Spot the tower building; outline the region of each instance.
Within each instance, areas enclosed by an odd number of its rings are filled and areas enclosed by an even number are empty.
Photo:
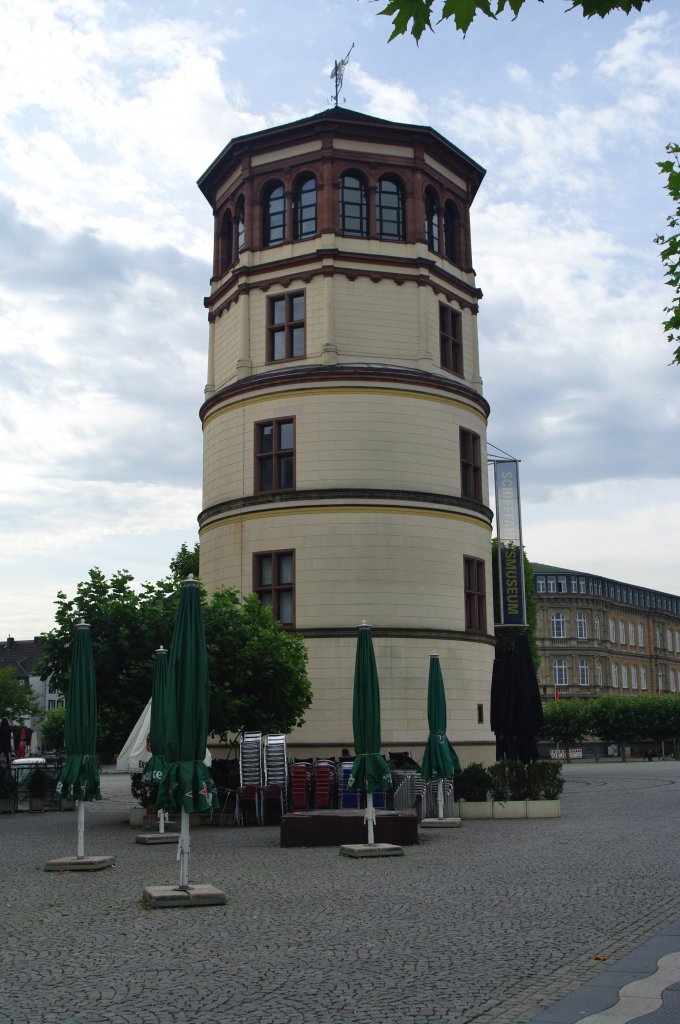
[[[371,623],[381,687],[383,748],[421,748],[427,736],[426,685],[430,651],[438,649],[447,690],[451,736],[467,760],[490,742],[488,707],[493,655],[491,533],[486,457],[487,403],[482,394],[476,323],[479,298],[472,262],[469,212],[485,171],[432,128],[390,122],[338,107],[302,120],[233,139],[198,181],[214,212],[214,259],[208,308],[209,330],[208,379],[201,414],[204,436],[203,507],[199,518],[201,577],[210,594],[223,585],[258,594],[285,626],[301,633],[307,645],[314,700],[303,727],[288,739],[292,750],[335,753],[352,742],[352,691],[357,624],[364,619]]]

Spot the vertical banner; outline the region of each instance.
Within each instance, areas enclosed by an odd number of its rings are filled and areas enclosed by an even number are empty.
[[[526,626],[526,617],[520,506],[518,462],[514,460],[500,461],[494,463],[499,570],[500,606],[500,625]]]

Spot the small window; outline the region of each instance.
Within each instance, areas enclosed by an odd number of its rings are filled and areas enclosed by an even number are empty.
[[[579,592],[583,594],[587,593],[586,592],[586,585],[585,578],[583,577],[579,577]]]
[[[387,240],[404,241],[404,205],[403,190],[401,186],[396,180],[389,178],[381,178],[378,184],[376,195],[376,231],[379,238]]]
[[[666,646],[668,651],[672,653],[673,647],[673,643],[672,632],[669,628],[666,631]]]
[[[284,625],[291,628],[294,624],[294,594],[295,590],[294,551],[258,553],[254,555],[254,591],[263,605],[271,608],[273,615]]]
[[[294,238],[297,240],[314,236],[317,230],[317,202],[316,179],[313,174],[306,174],[298,179],[294,190],[293,205]]]
[[[640,666],[640,681],[642,690],[647,690],[647,674],[645,666]]]
[[[567,582],[565,576],[558,576],[557,581],[558,593],[567,593]]]
[[[256,491],[289,490],[294,488],[295,484],[294,476],[295,460],[294,421],[290,419],[282,419],[255,424],[255,487]]]
[[[305,353],[305,298],[304,293],[284,295],[270,298],[268,302],[268,349],[267,358],[269,362],[303,357]]]
[[[245,202],[243,197],[240,197],[236,205],[235,217],[237,246],[238,253],[242,252],[245,247]]]
[[[286,208],[285,192],[282,184],[277,182],[269,185],[264,194],[263,201],[263,245],[268,247],[280,244],[285,240],[285,218]]]
[[[618,688],[619,684],[618,677],[618,667],[616,663],[612,663],[611,668],[611,672],[612,688]]]
[[[548,576],[548,593],[556,593],[556,580],[554,576]]]
[[[623,621],[619,621],[619,641],[620,645],[626,645],[626,637],[625,624]]]
[[[539,575],[536,579],[536,589],[538,593],[546,593],[546,586],[545,577]]]
[[[636,640],[635,627],[635,623],[629,622],[629,645],[634,647]]]
[[[56,700],[54,699],[49,699],[48,702],[48,709],[54,709],[56,706]]]
[[[359,175],[352,173],[347,173],[340,178],[340,230],[342,234],[360,237],[368,237],[368,200],[367,191],[364,181]]]
[[[659,666],[657,672],[657,680],[658,692],[662,693],[664,689],[664,673],[663,666]]]
[[[577,638],[580,639],[587,639],[587,625],[585,613],[579,612],[576,616]]]
[[[442,368],[446,369],[460,376],[463,376],[462,327],[462,318],[459,312],[441,303],[439,307],[440,329],[440,359]]]
[[[587,659],[579,659],[579,686],[586,686],[590,685],[589,665]]]
[[[466,498],[482,502],[481,437],[473,432],[460,428],[461,495]]]
[[[614,620],[609,620],[609,638],[611,643],[616,643],[616,628]]]
[[[669,671],[669,688],[672,693],[675,693],[676,688],[675,677],[675,672],[672,668]]]
[[[603,669],[601,661],[598,660],[596,663],[596,684],[599,688],[603,686]]]
[[[631,688],[637,691],[638,687],[638,675],[637,666],[633,665],[631,668]]]
[[[555,686],[566,686],[568,682],[567,664],[565,659],[556,659],[553,664],[553,677]]]
[[[551,617],[551,634],[552,638],[559,639],[565,638],[566,634],[565,623],[565,616],[560,612],[554,612]]]
[[[483,560],[466,557],[464,563],[465,629],[486,632],[485,564]]]
[[[645,647],[645,632],[643,623],[638,623],[638,647]]]
[[[623,689],[628,689],[628,666],[624,664],[621,667],[621,681]]]
[[[570,579],[570,585],[571,593],[578,593],[578,582],[577,578],[572,576]]]
[[[595,639],[599,641],[602,637],[601,636],[602,629],[601,628],[601,620],[599,614],[594,615],[594,631]]]
[[[483,704],[477,704],[477,720],[478,724],[484,724],[484,709]]]
[[[425,235],[428,248],[433,252],[439,253],[439,212],[438,201],[434,190],[427,188],[425,195]]]

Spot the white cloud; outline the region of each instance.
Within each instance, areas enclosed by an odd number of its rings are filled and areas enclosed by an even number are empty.
[[[405,123],[425,123],[427,119],[427,106],[419,100],[414,90],[397,82],[388,82],[382,81],[364,71],[358,62],[352,62],[346,72],[346,77],[366,98],[366,112],[374,116]]]
[[[531,75],[525,67],[512,63],[507,65],[506,72],[511,81],[516,84],[523,85],[530,83],[531,79]]]

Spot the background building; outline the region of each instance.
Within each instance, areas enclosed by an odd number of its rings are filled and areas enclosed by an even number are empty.
[[[494,651],[491,574],[491,530],[486,461],[487,405],[479,372],[476,315],[479,298],[472,262],[469,210],[485,171],[433,129],[378,120],[340,107],[313,117],[232,140],[198,182],[215,215],[214,265],[207,306],[210,330],[207,388],[201,412],[204,434],[203,509],[199,518],[201,577],[210,594],[223,585],[258,594],[287,628],[298,630],[306,640],[314,699],[305,724],[289,741],[299,751],[352,746],[352,693],[357,624],[365,618],[372,626],[381,687],[383,748],[419,748],[427,737],[426,684],[430,651],[439,650],[449,703],[450,733],[464,756],[478,756],[489,742],[488,705]]]
[[[18,640],[10,636],[5,642],[0,644],[0,668],[10,668],[15,670],[18,679],[29,683],[39,699],[42,711],[64,705],[64,698],[62,694],[51,691],[49,687],[49,680],[42,680],[35,672],[35,667],[44,653],[43,649],[35,640]],[[36,716],[23,719],[22,723],[32,729],[31,750],[37,752],[41,750],[40,726],[40,718]]]
[[[532,562],[537,610],[536,643],[541,659],[538,675],[543,696],[553,699],[557,687],[563,696],[593,696],[605,692],[634,694],[680,692],[680,597],[594,575]]]

